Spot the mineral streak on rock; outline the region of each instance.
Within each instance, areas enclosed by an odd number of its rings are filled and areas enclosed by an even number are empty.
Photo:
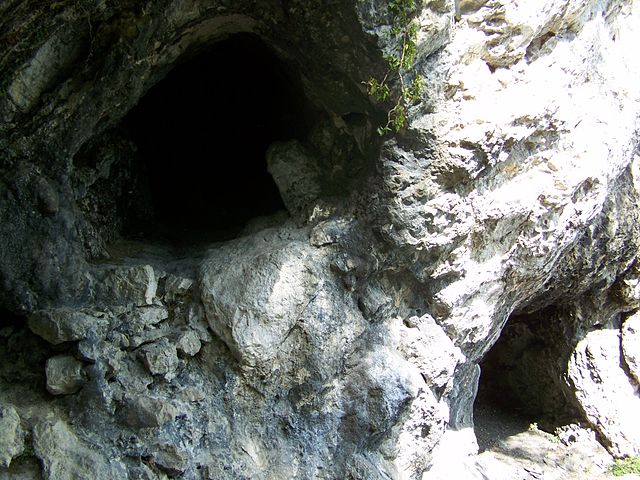
[[[0,478],[370,479],[477,478],[500,471],[494,460],[475,456],[480,442],[478,401],[503,406],[559,431],[562,439],[585,437],[617,457],[640,454],[639,396],[640,218],[640,56],[640,3],[636,0],[435,0],[414,2],[416,59],[403,80],[387,68],[405,25],[396,24],[402,0],[301,1],[197,0],[145,2],[4,0],[0,10]],[[406,125],[395,134],[377,135],[405,84],[419,74],[425,87],[406,109]],[[391,98],[382,101],[367,94],[367,82],[386,79]]]

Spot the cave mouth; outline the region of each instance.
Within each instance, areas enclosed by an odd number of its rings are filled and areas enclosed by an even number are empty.
[[[481,373],[474,408],[474,426],[480,451],[484,451],[498,441],[526,430],[532,425],[552,434],[557,427],[578,421],[581,417],[570,397],[570,393],[563,377],[567,360],[562,333],[559,329],[555,309],[550,307],[531,314],[512,315],[495,343],[480,362]]]
[[[267,170],[265,151],[272,142],[294,139],[304,139],[311,125],[314,109],[305,96],[297,75],[257,36],[250,34],[237,34],[215,44],[174,68],[145,95],[123,120],[121,125],[136,145],[140,164],[139,173],[145,184],[134,195],[134,210],[150,214],[125,226],[124,233],[125,238],[160,238],[179,243],[234,238],[249,219],[284,211],[285,207],[275,182]]]

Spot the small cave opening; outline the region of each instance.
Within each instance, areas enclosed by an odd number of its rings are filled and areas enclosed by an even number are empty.
[[[286,210],[279,191],[267,168],[265,153],[269,145],[277,141],[304,138],[311,126],[315,110],[305,95],[300,81],[293,68],[278,57],[274,51],[257,36],[250,34],[236,34],[213,45],[177,66],[147,92],[123,120],[121,126],[136,145],[139,159],[139,175],[146,180],[133,199],[136,212],[149,212],[145,219],[137,218],[134,224],[125,225],[125,236],[131,238],[160,238],[176,243],[225,240],[235,237],[248,220]]]
[[[551,433],[558,427],[578,420],[581,416],[570,399],[568,388],[563,378],[568,359],[562,333],[553,306],[531,314],[515,314],[510,317],[496,342],[480,361],[481,373],[474,408],[474,426],[480,451],[484,451],[507,437],[523,432],[532,427]]]

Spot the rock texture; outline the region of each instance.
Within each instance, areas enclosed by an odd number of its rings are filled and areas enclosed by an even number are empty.
[[[24,433],[21,427],[20,418],[14,407],[0,407],[0,451],[2,451],[2,455],[0,458],[0,466],[7,467],[10,465],[13,458],[21,454],[24,449]]]
[[[407,125],[397,134],[379,137],[375,132],[394,102],[370,99],[365,83],[388,73],[384,57],[394,48],[390,4],[379,0],[258,2],[221,0],[44,2],[8,0],[0,4],[0,323],[0,477],[35,478],[336,479],[418,479],[441,468],[443,458],[476,454],[473,407],[478,387],[496,385],[550,424],[588,425],[614,457],[640,454],[634,411],[639,407],[636,309],[640,308],[639,223],[640,178],[639,121],[640,117],[639,2],[631,0],[547,0],[535,3],[510,0],[422,1],[415,13],[417,52],[413,74],[423,76],[425,89],[408,110]],[[152,159],[146,159],[128,113],[172,70],[234,37],[265,45],[277,79],[292,85],[291,110],[244,112],[259,134],[266,124],[301,125],[286,138],[275,136],[257,161],[271,176],[286,209],[234,229],[221,226],[221,208],[206,203],[208,191],[192,207],[209,231],[196,238],[158,220],[173,191],[158,191]],[[183,173],[179,157],[170,166],[177,178],[211,176],[211,188],[249,196],[255,177],[247,164],[247,188],[216,174],[215,163],[236,160],[215,155],[216,146],[228,140],[210,131],[202,118],[202,134],[214,138],[202,162],[213,169]],[[492,466],[474,462],[470,478],[491,474]],[[497,382],[491,366],[509,365],[511,373]],[[239,62],[248,54],[240,40],[232,44]],[[390,73],[392,97],[398,95],[401,81]],[[239,151],[258,140],[248,137],[233,147]],[[255,73],[254,89],[261,89],[263,72]],[[221,63],[219,73],[233,75],[235,69]],[[239,112],[226,112],[235,123]]]

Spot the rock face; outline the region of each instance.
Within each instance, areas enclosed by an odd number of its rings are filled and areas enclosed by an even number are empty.
[[[640,454],[637,422],[640,349],[638,339],[640,216],[640,115],[639,2],[630,0],[548,0],[541,3],[510,0],[422,1],[414,11],[416,55],[412,73],[423,78],[421,97],[406,107],[406,124],[397,134],[377,135],[403,84],[384,59],[395,49],[393,8],[383,1],[263,1],[47,2],[8,0],[0,4],[0,237],[0,478],[41,469],[43,478],[330,479],[418,479],[444,459],[476,453],[473,410],[478,388],[518,404],[555,427],[580,423],[591,428],[614,457]],[[365,85],[372,78],[389,80],[391,99],[379,101],[369,96]],[[200,71],[186,87],[172,73]],[[155,89],[163,84],[172,97],[160,102]]]

